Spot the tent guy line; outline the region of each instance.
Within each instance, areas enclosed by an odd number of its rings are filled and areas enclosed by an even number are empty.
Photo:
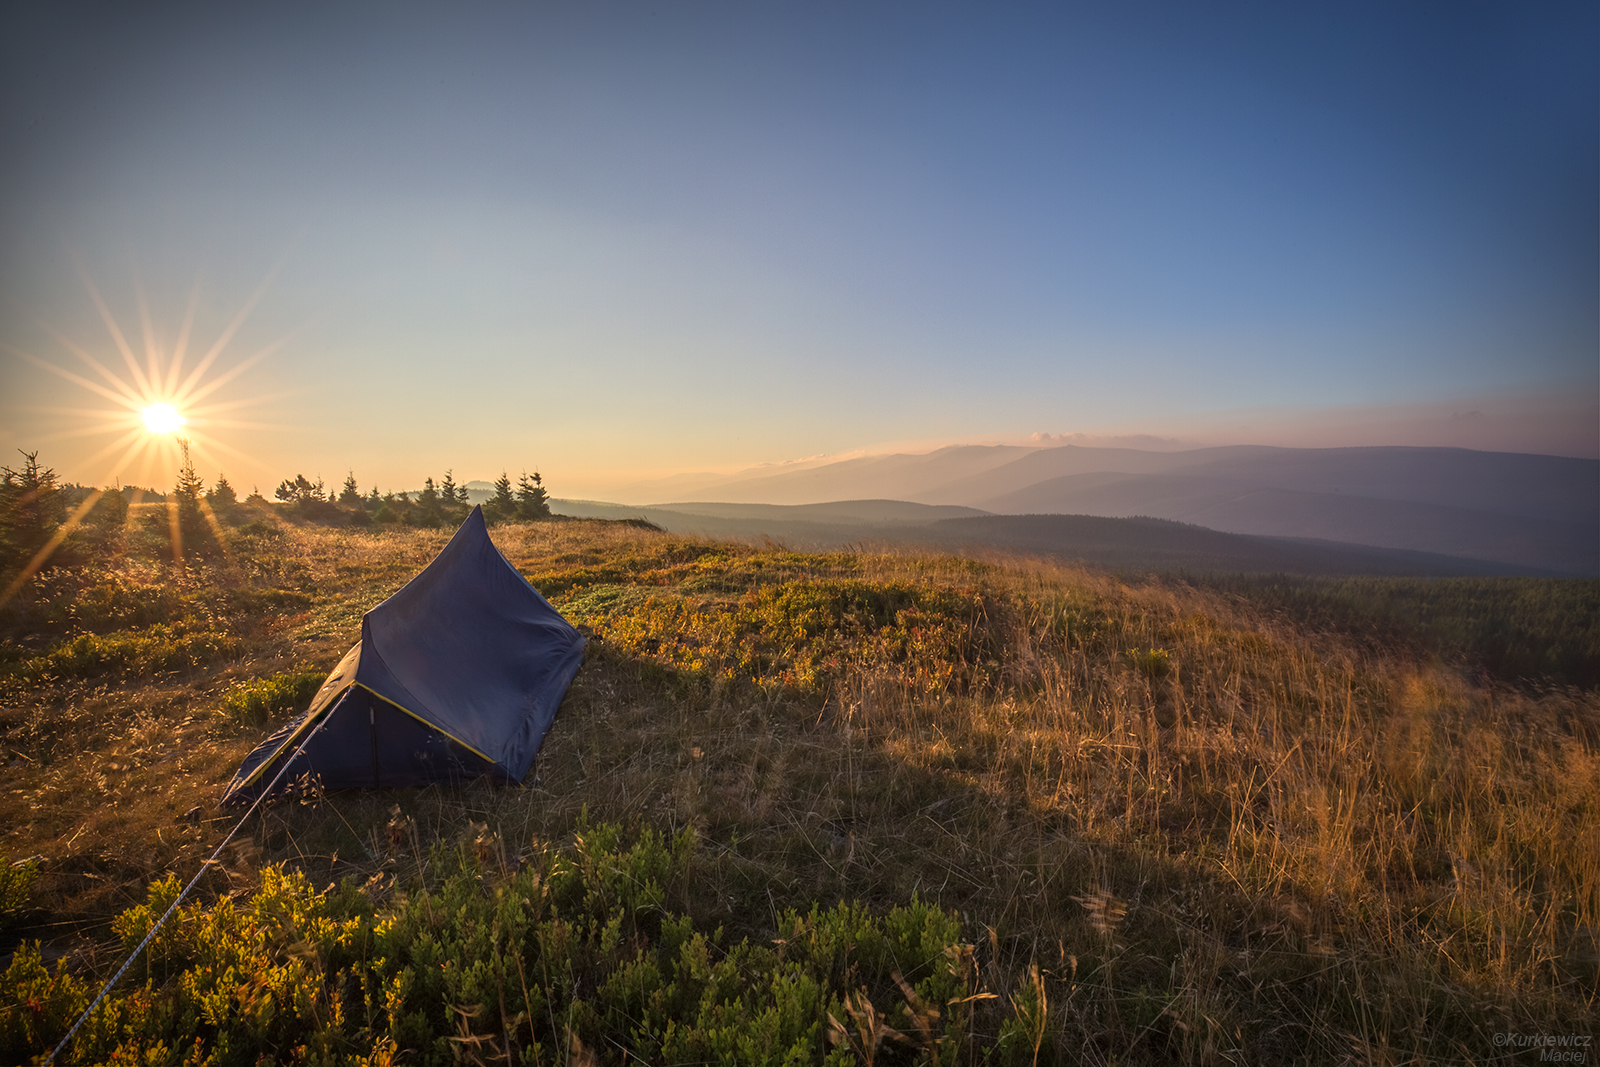
[[[251,800],[249,808],[101,990],[44,1062],[52,1063],[262,803],[275,794],[292,769],[334,788],[367,786],[358,737],[362,724],[368,733],[372,787],[421,784],[479,774],[520,781],[526,774],[583,659],[585,640],[508,562],[489,539],[481,508],[476,507],[438,556],[404,587],[362,617],[362,637],[322,684],[306,712],[270,737],[246,758],[222,799],[223,806]],[[264,787],[252,790],[276,761],[278,770]],[[391,770],[387,782],[382,775],[382,756],[386,750]]]
[[[45,1060],[45,1067],[49,1067],[68,1045],[79,1029],[154,938],[162,927],[195,887],[204,875],[216,862],[218,857],[263,802],[273,791],[289,768],[291,761],[286,761],[270,785],[257,796],[249,808],[197,871],[124,962],[106,983]],[[320,730],[325,718],[311,730],[300,743],[300,748],[304,748]]]

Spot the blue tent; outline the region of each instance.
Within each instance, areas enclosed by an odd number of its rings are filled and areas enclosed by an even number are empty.
[[[286,758],[291,761],[278,790],[310,774],[326,788],[395,787],[486,776],[499,781],[520,781],[528,771],[584,655],[585,640],[506,560],[489,538],[480,508],[475,509],[440,553],[415,579],[363,616],[361,638],[323,683],[307,711],[263,742],[243,762],[223,798],[224,804],[252,801],[273,781]],[[296,756],[295,750],[320,721],[324,725]]]

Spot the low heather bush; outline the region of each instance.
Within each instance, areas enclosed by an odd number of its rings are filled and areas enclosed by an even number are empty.
[[[851,903],[777,915],[776,939],[727,944],[721,928],[708,929],[672,906],[695,862],[691,833],[669,840],[648,829],[630,837],[613,825],[581,825],[571,844],[508,861],[500,841],[484,835],[453,850],[436,848],[411,893],[386,896],[382,880],[318,892],[301,873],[266,867],[252,898],[183,906],[153,941],[125,984],[106,998],[75,1037],[65,1062],[256,1063],[259,1056],[310,1063],[590,1062],[588,1049],[653,1063],[798,1064],[872,1062],[950,1062],[974,1041],[974,1014],[1003,1000],[980,989],[979,969],[953,915],[916,901],[878,917]],[[44,966],[37,946],[23,945],[0,982],[0,1056],[12,1062],[38,1055],[59,1039],[98,990],[93,980]],[[1020,989],[990,1042],[1007,1061],[1028,1062],[1035,1056],[1044,1002]],[[147,903],[124,911],[114,923],[126,953],[138,945],[180,890],[175,875],[150,886]]]

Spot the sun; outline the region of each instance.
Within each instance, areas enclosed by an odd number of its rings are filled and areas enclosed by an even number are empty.
[[[130,492],[137,503],[148,491],[120,482],[125,471],[154,486],[179,471],[179,478],[196,479],[195,459],[221,472],[224,454],[250,467],[257,464],[246,454],[216,437],[217,429],[288,429],[270,424],[238,421],[231,413],[278,397],[251,395],[224,402],[211,396],[286,342],[292,332],[220,372],[213,368],[282,265],[281,259],[209,348],[191,367],[186,367],[187,350],[201,296],[197,280],[174,344],[162,343],[140,285],[135,280],[145,353],[142,361],[81,263],[78,272],[108,331],[114,349],[121,357],[126,376],[113,370],[109,363],[39,320],[39,325],[93,374],[90,378],[1,340],[0,348],[64,379],[111,403],[109,408],[40,408],[75,419],[80,425],[45,435],[44,440],[116,434],[116,438],[82,463],[89,467],[110,459],[105,479],[116,481],[119,493]],[[103,497],[106,491],[92,488],[51,537],[0,592],[0,605],[6,604],[41,567]],[[166,498],[174,561],[183,560],[178,496],[168,493]],[[206,520],[220,534],[217,518],[203,499],[199,504]]]
[[[165,342],[137,281],[138,317],[144,352],[139,353],[81,263],[77,264],[80,277],[109,334],[110,346],[80,346],[42,321],[40,325],[89,373],[75,372],[44,358],[0,341],[1,348],[111,403],[108,407],[41,409],[67,416],[75,424],[45,435],[42,440],[103,435],[113,438],[81,463],[92,468],[105,464],[101,477],[107,482],[130,478],[147,485],[163,485],[187,455],[214,472],[227,467],[255,468],[259,463],[220,438],[230,430],[284,429],[267,423],[239,420],[240,410],[279,398],[246,390],[244,395],[224,402],[214,395],[290,339],[293,331],[222,370],[219,366],[223,354],[283,264],[281,260],[197,360],[189,353],[200,297],[198,280],[174,340]],[[114,370],[119,355],[122,368]]]
[[[152,434],[171,434],[180,429],[188,420],[169,403],[155,403],[144,408],[140,413],[146,429]]]

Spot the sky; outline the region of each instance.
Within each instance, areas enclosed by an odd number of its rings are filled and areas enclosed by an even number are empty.
[[[201,474],[265,489],[296,473],[401,490],[450,469],[459,482],[538,468],[555,496],[595,497],[650,477],[961,442],[1087,441],[1145,435],[1169,446],[1426,444],[1592,456],[1600,453],[1600,14],[1594,3],[1162,4],[715,3],[497,4],[9,5],[0,32],[0,448],[33,451],[68,480],[170,485],[170,456],[147,445],[115,382],[150,401],[181,391]]]

